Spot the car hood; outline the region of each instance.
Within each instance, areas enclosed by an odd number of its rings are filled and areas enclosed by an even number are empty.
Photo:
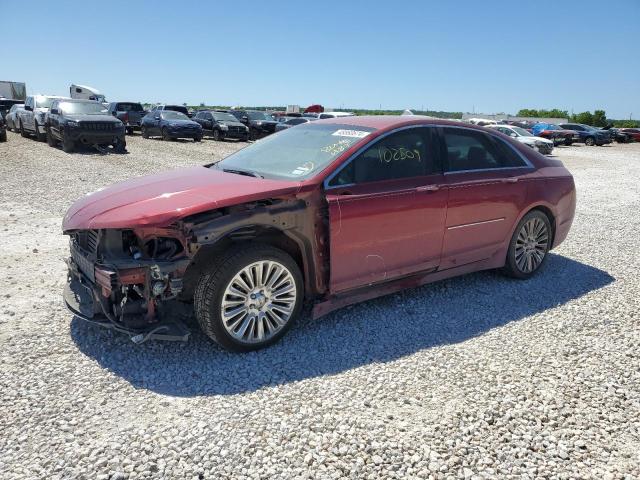
[[[102,114],[68,114],[64,117],[76,121],[88,121],[103,122],[120,123],[120,120],[116,119],[112,115]]]
[[[245,127],[246,126],[242,123],[238,121],[221,121],[217,123],[228,126]]]
[[[190,126],[201,125],[196,122],[191,120],[165,120],[166,124],[170,126],[174,126],[178,127],[185,126]]]
[[[223,172],[215,169],[203,167],[192,167],[129,180],[89,194],[72,205],[64,217],[62,227],[64,232],[83,229],[120,228],[133,228],[147,226],[163,227],[190,215],[245,202],[294,193],[299,189],[299,182],[270,180]]]

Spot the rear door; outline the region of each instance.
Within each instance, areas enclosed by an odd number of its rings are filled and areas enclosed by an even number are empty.
[[[400,130],[378,139],[363,149],[325,181],[326,197],[329,206],[330,228],[330,288],[332,292],[338,292],[388,280],[420,271],[436,269],[440,260],[447,204],[447,189],[433,149],[432,128],[413,127]]]
[[[478,130],[460,127],[446,127],[440,129],[445,169],[445,182],[449,191],[449,196],[441,265],[442,270],[490,258],[503,248],[505,241],[509,240],[514,224],[526,202],[528,175],[534,171],[533,166],[506,141]]]

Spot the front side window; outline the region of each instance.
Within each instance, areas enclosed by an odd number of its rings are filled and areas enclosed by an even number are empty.
[[[337,186],[423,176],[436,173],[437,169],[428,143],[429,139],[429,130],[425,128],[413,128],[393,133],[378,141],[356,157],[338,172],[329,182],[328,186]]]
[[[447,171],[452,172],[493,169],[500,168],[509,168],[526,166],[526,164],[518,154],[508,145],[500,139],[494,139],[482,132],[456,128],[443,128],[443,135],[446,148],[446,155]]]

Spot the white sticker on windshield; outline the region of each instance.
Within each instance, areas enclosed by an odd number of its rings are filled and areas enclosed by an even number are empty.
[[[299,166],[291,172],[291,175],[299,176],[304,175],[308,173],[313,170],[314,166],[314,162],[307,162],[301,166]]]
[[[337,136],[349,137],[358,138],[363,138],[369,135],[371,132],[355,130],[340,129],[333,133],[332,135]]]

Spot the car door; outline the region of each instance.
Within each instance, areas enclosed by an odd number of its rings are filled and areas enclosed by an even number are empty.
[[[432,129],[425,127],[414,127],[393,132],[375,140],[353,156],[327,179],[324,184],[329,211],[330,227],[330,290],[334,293],[388,280],[420,271],[435,270],[440,260],[447,205],[447,188],[433,148]]]
[[[446,269],[490,258],[503,248],[504,242],[509,240],[513,227],[526,201],[528,175],[534,172],[533,166],[512,146],[505,140],[475,129],[459,127],[445,127],[439,129],[445,174],[445,183],[448,187],[449,195],[441,264],[439,269]]]
[[[59,101],[53,101],[50,107],[49,113],[46,117],[46,125],[51,133],[55,138],[59,138],[59,125],[58,116],[56,113],[59,107]]]

